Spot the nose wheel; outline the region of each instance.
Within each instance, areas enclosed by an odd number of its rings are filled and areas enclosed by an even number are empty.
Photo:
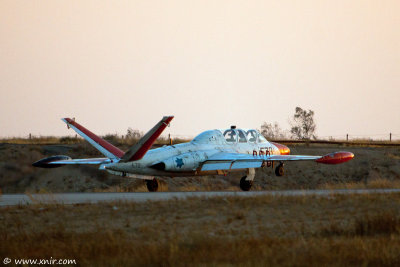
[[[275,172],[276,176],[283,176],[284,174],[284,166],[282,162],[281,164],[280,164],[276,167]]]
[[[156,192],[158,189],[158,182],[156,178],[155,178],[151,180],[146,180],[146,182],[147,188],[149,192]]]

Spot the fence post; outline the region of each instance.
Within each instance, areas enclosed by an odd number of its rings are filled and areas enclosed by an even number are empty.
[[[350,135],[346,134],[346,140],[348,143],[348,136]]]
[[[172,145],[172,139],[170,134],[168,134],[168,139],[169,145]]]
[[[390,133],[390,143],[392,140],[392,133]]]

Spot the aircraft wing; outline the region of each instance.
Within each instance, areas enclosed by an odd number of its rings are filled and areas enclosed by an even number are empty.
[[[316,161],[317,163],[332,164],[337,164],[345,162],[353,158],[354,154],[350,152],[336,152],[321,156],[297,155],[267,155],[255,156],[247,154],[233,153],[218,153],[210,157],[203,163],[201,167],[201,171],[222,170],[244,169],[249,168],[258,168],[262,167],[264,162],[273,161]]]

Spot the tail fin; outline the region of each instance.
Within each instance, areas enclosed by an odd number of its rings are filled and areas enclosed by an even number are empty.
[[[66,123],[68,127],[70,127],[74,130],[82,137],[86,140],[97,149],[104,155],[109,158],[115,159],[116,158],[120,159],[124,156],[124,152],[103,139],[99,137],[84,127],[73,120],[69,118],[63,118],[62,120]]]
[[[160,135],[168,125],[170,122],[174,117],[172,116],[164,116],[160,122],[159,122],[148,132],[138,141],[138,143],[131,147],[125,154],[121,159],[121,162],[125,162],[138,160],[142,158],[150,148],[155,141]]]

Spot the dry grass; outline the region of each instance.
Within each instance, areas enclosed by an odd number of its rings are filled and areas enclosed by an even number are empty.
[[[32,136],[32,138],[15,138],[17,137],[4,138],[0,139],[0,143],[15,144],[27,144],[33,145],[54,144],[75,144],[84,142],[84,139],[67,136],[60,137],[52,136]]]
[[[377,179],[370,180],[366,182],[355,182],[333,183],[329,183],[329,182],[318,187],[320,189],[325,189],[329,190],[336,189],[374,189],[395,188],[400,188],[400,180],[392,180],[381,178],[375,178]]]
[[[256,266],[265,265],[299,266],[312,265],[372,265],[395,266],[400,264],[400,221],[398,211],[400,207],[400,194],[384,195],[333,195],[329,198],[321,198],[314,196],[290,197],[275,197],[267,196],[247,198],[230,197],[204,198],[192,198],[185,200],[173,200],[161,202],[131,203],[124,202],[106,203],[94,205],[37,205],[1,208],[0,223],[0,257],[19,258],[72,258],[82,265],[141,265],[185,266],[214,265],[222,266],[231,265]]]
[[[339,236],[354,237],[377,236],[392,236],[400,234],[400,217],[398,213],[391,211],[393,212],[383,212],[371,215],[367,214],[360,218],[356,218],[350,226],[344,227],[339,224],[335,223],[331,223],[327,228],[321,230],[320,235],[325,236]]]

